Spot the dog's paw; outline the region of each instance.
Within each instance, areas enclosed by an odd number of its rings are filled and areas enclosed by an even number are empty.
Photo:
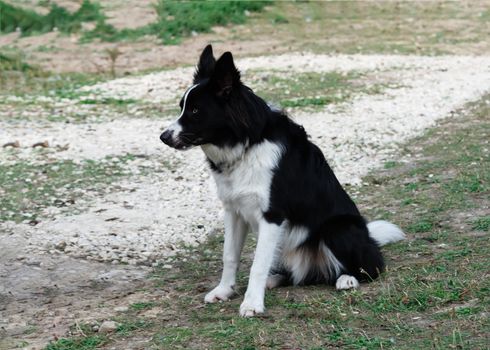
[[[264,312],[264,306],[263,301],[257,301],[250,299],[245,299],[242,303],[240,307],[240,315],[244,317],[253,317],[259,314],[265,313]]]
[[[234,294],[234,291],[232,287],[228,287],[219,285],[216,287],[206,295],[204,299],[206,303],[214,303],[222,301],[228,301],[230,297]]]
[[[343,290],[357,288],[359,287],[359,283],[357,279],[354,277],[349,275],[343,274],[337,279],[336,284],[336,289],[339,290]]]

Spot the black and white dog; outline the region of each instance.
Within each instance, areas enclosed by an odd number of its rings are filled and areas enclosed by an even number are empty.
[[[239,311],[242,316],[251,316],[264,312],[264,296],[266,287],[271,288],[284,284],[301,284],[324,283],[335,285],[337,289],[357,288],[360,282],[374,280],[385,267],[379,246],[403,239],[405,234],[395,225],[385,221],[366,222],[353,202],[338,181],[319,148],[309,141],[304,128],[291,120],[284,112],[270,108],[268,104],[242,83],[231,53],[226,51],[216,62],[209,44],[202,53],[194,77],[194,84],[188,88],[180,102],[181,115],[159,136],[164,143],[180,151],[200,145],[208,160],[224,210],[225,235],[222,276],[219,285],[205,296],[205,302],[226,301],[233,295],[239,261],[246,234],[251,229],[258,237],[247,290]]]

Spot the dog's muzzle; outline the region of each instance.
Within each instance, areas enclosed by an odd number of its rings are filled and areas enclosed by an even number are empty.
[[[174,147],[173,134],[173,130],[165,130],[160,136],[160,140],[164,143],[171,147]]]
[[[176,138],[174,135],[175,131],[167,129],[160,136],[160,140],[167,145],[175,149],[180,150],[186,150],[192,147],[193,145],[190,141],[186,141],[182,139],[182,138],[178,136]]]

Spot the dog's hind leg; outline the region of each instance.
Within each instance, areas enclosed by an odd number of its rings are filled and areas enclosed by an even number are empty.
[[[268,276],[266,284],[267,289],[272,289],[285,285],[287,281],[287,276],[286,276],[282,274],[272,274]]]
[[[384,263],[382,255],[378,245],[369,235],[368,229],[363,221],[349,218],[338,218],[338,219],[330,221],[325,230],[329,233],[325,237],[324,242],[342,266],[342,268],[335,283],[338,289],[345,289],[357,287],[358,282],[371,281],[377,278],[384,269]]]

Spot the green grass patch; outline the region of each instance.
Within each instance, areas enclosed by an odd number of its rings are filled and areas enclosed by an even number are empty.
[[[182,37],[188,36],[193,32],[209,32],[213,26],[224,25],[231,23],[236,24],[244,23],[247,17],[247,12],[261,11],[265,5],[273,3],[270,1],[212,1],[208,0],[200,1],[176,1],[160,0],[157,5],[156,9],[158,16],[158,22],[154,25],[153,29],[159,36],[165,44],[174,44],[179,42]]]
[[[106,338],[101,336],[90,336],[86,337],[83,337],[71,339],[67,339],[63,338],[49,344],[44,350],[88,350],[95,349],[101,346],[106,342]]]
[[[139,319],[125,319],[118,323],[119,324],[116,330],[116,333],[121,336],[125,336],[129,334],[134,331],[141,330],[143,330],[149,328],[153,325],[153,322],[147,320]]]
[[[80,43],[87,43],[92,41],[96,39],[107,42],[129,41],[136,40],[141,37],[147,35],[156,35],[153,25],[150,25],[138,28],[131,29],[127,29],[127,28],[119,30],[104,20],[99,20],[96,24],[95,28],[89,31],[83,32],[80,39]]]
[[[132,310],[139,311],[153,308],[155,305],[155,303],[153,302],[141,302],[137,303],[134,303],[130,305],[130,307]]]
[[[275,75],[268,76],[265,86],[257,90],[258,94],[267,100],[275,103],[279,103],[282,107],[293,107],[322,106],[329,103],[339,102],[347,98],[353,86],[352,82],[358,75],[355,73],[344,74],[337,72],[330,72],[326,73],[305,73],[292,75],[287,77]],[[311,96],[312,91],[316,96]]]
[[[2,93],[14,94],[21,90],[28,90],[31,82],[36,82],[48,80],[49,74],[42,71],[39,67],[27,63],[24,54],[18,50],[9,48],[4,48],[3,52],[0,55],[0,97]]]
[[[4,33],[12,32],[19,29],[24,36],[39,33],[43,33],[53,31],[56,27],[59,31],[69,33],[79,31],[83,22],[102,20],[104,17],[101,11],[100,5],[89,0],[84,0],[78,10],[73,13],[68,12],[66,9],[55,4],[51,4],[49,13],[45,15],[40,15],[33,11],[11,5],[0,0],[0,31]]]
[[[105,18],[98,20],[96,26],[93,30],[84,32],[81,38],[82,43],[98,39],[102,41],[113,42],[128,40],[134,40],[146,35],[156,35],[162,40],[163,44],[178,44],[183,37],[187,37],[194,33],[209,32],[213,26],[232,24],[240,24],[245,22],[249,13],[261,11],[268,4],[272,4],[272,1],[210,1],[212,0],[194,1],[160,0],[155,6],[155,10],[157,14],[158,18],[156,22],[139,28],[118,30],[110,24],[106,23]],[[278,15],[273,19],[284,24],[285,18]]]
[[[387,161],[386,163],[385,161],[384,168],[386,169],[390,169],[394,168],[399,165],[399,163],[395,161]]]
[[[342,102],[349,99],[355,94],[363,93],[368,94],[375,94],[380,93],[389,85],[383,84],[378,84],[370,85],[360,80],[361,74],[354,72],[345,73],[337,72],[315,73],[310,72],[286,76],[272,75],[265,76],[266,82],[257,82],[258,86],[257,93],[266,100],[276,103],[285,108],[290,107],[296,107],[300,108],[309,107],[320,107],[329,104]]]
[[[94,84],[110,78],[110,75],[81,73],[64,73],[56,74],[47,72],[35,65],[30,64],[26,61],[25,56],[21,51],[11,48],[6,48],[0,55],[0,104],[3,99],[2,95],[12,96],[13,95],[31,98],[36,95],[52,96],[62,98],[71,98],[83,96],[85,92],[78,91],[80,87]]]
[[[137,100],[133,99],[127,99],[107,98],[104,98],[100,99],[84,99],[80,100],[79,104],[94,105],[100,104],[107,105],[113,105],[120,106],[124,105],[133,104],[137,102]]]
[[[21,162],[10,165],[0,165],[0,221],[10,220],[20,222],[25,220],[35,223],[38,216],[45,207],[52,206],[63,208],[68,208],[78,200],[88,190],[94,191],[100,189],[102,185],[107,185],[119,178],[130,175],[123,165],[133,159],[132,155],[120,157],[109,157],[102,161],[86,160],[78,164],[70,160],[53,162],[42,164],[36,164]]]
[[[490,216],[486,216],[478,218],[474,221],[472,227],[474,230],[483,231],[489,231],[490,229]]]
[[[27,63],[19,53],[8,54],[0,53],[0,71],[4,72],[5,71],[13,71],[17,72],[28,73],[39,72],[38,68]]]
[[[416,222],[410,225],[408,228],[409,231],[412,232],[416,233],[427,232],[431,231],[433,227],[433,223],[423,220],[422,221]]]
[[[158,347],[166,348],[169,346],[177,346],[178,349],[180,344],[185,343],[192,338],[194,332],[190,327],[182,328],[173,327],[169,327],[161,332],[153,336],[152,343]]]
[[[45,15],[0,1],[0,32],[7,33],[20,30],[23,36],[49,32],[55,29],[66,33],[81,32],[83,22],[96,22],[95,29],[83,32],[80,41],[84,43],[97,39],[102,41],[113,42],[125,40],[135,40],[145,35],[157,35],[164,44],[176,44],[183,38],[194,33],[209,32],[213,26],[244,23],[249,13],[260,11],[268,4],[272,4],[272,1],[212,1],[208,0],[200,1],[176,1],[161,0],[154,6],[159,19],[154,23],[139,28],[119,30],[107,22],[99,4],[88,0],[84,0],[77,12],[71,13],[64,8],[51,3],[49,13]],[[285,18],[278,15],[273,19],[281,23],[285,23]]]
[[[266,29],[262,32],[265,36],[280,37],[286,45],[305,50],[329,54],[337,52],[351,54],[356,53],[369,54],[376,53],[434,55],[475,51],[482,53],[488,51],[488,45],[485,41],[487,29],[484,23],[488,16],[488,9],[481,3],[465,10],[453,3],[418,2],[402,3],[380,2],[344,1],[323,2],[319,1],[284,1],[275,3],[274,12],[284,13],[289,24],[279,26],[270,25],[270,17],[254,20],[253,26],[261,25]],[[251,34],[239,34],[239,39],[250,40],[255,33],[251,30]]]

